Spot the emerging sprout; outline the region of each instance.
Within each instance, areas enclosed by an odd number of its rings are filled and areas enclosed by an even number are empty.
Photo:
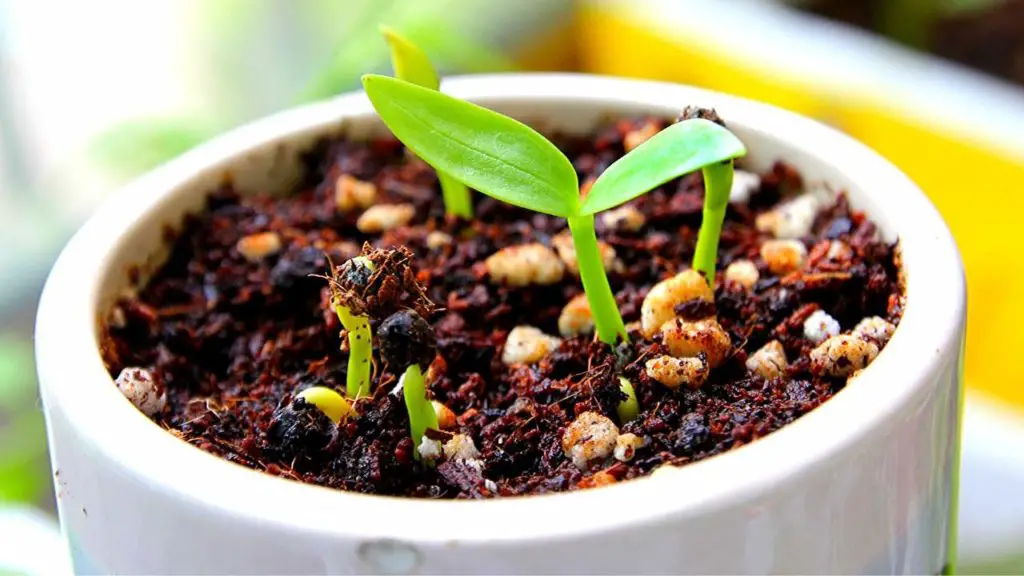
[[[382,359],[398,373],[402,373],[401,382],[403,395],[409,417],[411,437],[415,446],[419,446],[427,429],[440,429],[437,413],[433,405],[427,398],[424,373],[436,354],[436,339],[430,324],[413,310],[402,310],[386,318],[379,327],[380,352]],[[417,451],[416,458],[420,458]]]
[[[575,247],[581,280],[592,312],[598,337],[604,342],[613,345],[627,334],[602,262],[594,225],[595,215],[633,199],[677,177],[702,168],[716,195],[725,182],[724,195],[727,202],[733,159],[745,155],[745,147],[729,130],[703,118],[681,121],[654,135],[611,165],[594,182],[585,196],[581,196],[577,174],[570,161],[547,138],[520,122],[477,105],[397,79],[376,75],[365,75],[362,81],[372,104],[393,134],[422,159],[483,193],[513,205],[566,219]],[[721,226],[720,220],[698,248],[700,255],[712,251],[710,271],[706,255],[698,259],[709,282],[713,282],[714,255]],[[717,210],[705,213],[715,218],[721,211]]]
[[[373,366],[370,318],[381,318],[405,306],[410,306],[428,315],[433,309],[433,305],[426,296],[408,265],[413,255],[406,248],[388,249],[374,249],[369,244],[365,244],[361,255],[350,260],[340,267],[331,266],[330,286],[332,293],[332,304],[339,319],[348,332],[349,354],[346,393],[351,399],[369,395],[371,370]]]
[[[352,412],[351,406],[347,400],[337,392],[329,388],[316,386],[308,388],[300,392],[297,396],[310,404],[314,405],[336,424],[347,418]]]
[[[364,313],[354,314],[349,305],[345,304],[340,296],[340,292],[336,290],[333,304],[338,317],[348,333],[349,353],[346,387],[346,392],[349,397],[356,398],[367,395],[370,389],[370,376],[372,364],[372,335],[368,316]],[[336,278],[340,276],[340,284],[357,290],[366,288],[376,268],[373,262],[365,256],[359,256],[348,261],[341,267],[340,274],[334,273]]]
[[[407,39],[388,27],[381,25],[381,32],[389,45],[395,76],[400,79],[431,90],[439,90],[440,83],[439,76],[424,52]],[[447,173],[434,167],[441,187],[446,213],[467,219],[473,216],[471,197],[467,186]]]
[[[278,407],[274,412],[266,434],[272,445],[292,457],[317,458],[333,436],[337,423],[313,399],[319,400],[316,392],[312,392],[313,400],[306,394],[300,393]]]
[[[639,407],[634,388],[630,381],[624,377],[619,377],[620,385],[620,390],[628,397],[618,404],[616,408],[621,426],[636,418],[639,413]]]

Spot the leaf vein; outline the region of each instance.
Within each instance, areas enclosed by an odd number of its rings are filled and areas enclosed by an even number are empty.
[[[426,128],[426,132],[433,134],[441,139],[451,141],[480,154],[503,166],[510,168],[517,172],[524,174],[533,180],[539,183],[540,187],[548,188],[558,194],[558,189],[540,176],[516,164],[507,161],[499,156],[482,149],[473,146],[451,135],[434,128],[428,123],[416,117],[412,110],[402,105],[399,101],[393,100],[392,105],[399,109],[411,119],[421,126]]]

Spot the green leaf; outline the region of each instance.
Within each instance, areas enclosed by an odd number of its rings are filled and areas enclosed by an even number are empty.
[[[724,127],[705,119],[692,119],[673,124],[655,135],[631,151],[607,168],[594,182],[582,204],[581,214],[594,214],[618,206],[651,190],[671,180],[711,164],[740,157],[746,154],[746,149],[740,140]]]
[[[362,82],[374,107],[395,136],[424,161],[483,193],[510,204],[548,214],[567,218],[579,212],[578,182],[575,170],[567,158],[545,137],[520,122],[477,105],[396,79],[377,75],[365,75]]]
[[[395,77],[426,88],[439,90],[440,82],[438,75],[426,54],[414,44],[391,28],[386,26],[381,26],[380,29],[390,48]]]

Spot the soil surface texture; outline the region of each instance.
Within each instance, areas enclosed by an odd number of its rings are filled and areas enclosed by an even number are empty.
[[[751,443],[804,415],[856,380],[854,367],[841,355],[816,368],[812,353],[829,335],[850,334],[864,318],[873,318],[892,329],[903,311],[897,246],[882,240],[875,226],[837,191],[806,213],[785,213],[784,202],[825,189],[780,162],[761,174],[737,174],[752,192],[730,204],[722,237],[714,301],[693,299],[677,303],[672,314],[681,326],[715,319],[729,338],[724,353],[701,351],[689,359],[712,367],[701,386],[666,386],[650,375],[647,363],[672,352],[662,333],[646,339],[639,326],[644,299],[654,285],[688,269],[701,219],[703,184],[699,173],[672,181],[609,215],[597,215],[597,234],[608,250],[608,275],[629,332],[629,341],[614,349],[595,340],[592,333],[562,335],[558,325],[565,306],[583,291],[564,241],[566,221],[508,206],[474,192],[475,220],[446,219],[435,172],[390,138],[361,143],[340,136],[322,141],[305,155],[306,178],[291,195],[239,195],[229,183],[210,193],[205,210],[168,235],[172,255],[150,280],[119,302],[105,328],[102,353],[113,379],[137,378],[140,368],[162,400],[147,404],[156,423],[185,442],[244,466],[300,481],[349,491],[428,498],[479,498],[556,492],[599,486],[646,475],[663,465],[681,466]],[[331,303],[330,269],[359,254],[365,245],[386,250],[402,247],[408,274],[378,294],[395,308],[414,307],[427,317],[436,334],[436,354],[426,373],[429,394],[455,415],[445,430],[428,433],[445,447],[432,467],[418,458],[401,394],[392,394],[399,378],[376,354],[371,396],[355,402],[355,415],[337,425],[295,394],[311,385],[345,390],[348,345]],[[552,137],[574,163],[584,187],[630,146],[666,125],[672,119],[632,118],[608,122],[586,137]],[[538,242],[564,266],[561,277],[521,286],[493,282],[488,258],[504,248]],[[772,216],[806,220],[783,248],[799,252],[797,261],[776,261],[762,246],[775,239]],[[506,364],[506,338],[518,326],[533,326],[552,338],[522,345],[536,353],[526,362]],[[408,205],[397,218],[408,222],[378,233],[364,215],[370,194],[374,205]],[[620,375],[634,386],[640,414],[628,423],[619,420]],[[779,366],[749,360],[766,345],[784,355]],[[875,331],[857,341],[878,351],[888,338]],[[725,268],[742,259],[753,264],[727,280]],[[372,317],[373,337],[383,317]]]

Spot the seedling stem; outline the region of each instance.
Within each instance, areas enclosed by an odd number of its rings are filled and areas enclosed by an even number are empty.
[[[575,248],[580,276],[595,323],[596,331],[599,339],[606,344],[615,345],[619,339],[628,340],[624,324],[604,269],[595,231],[595,219],[593,213],[567,218]]]
[[[372,352],[372,333],[368,317],[352,315],[348,307],[339,304],[335,306],[337,316],[348,333],[349,355],[346,383],[346,394],[351,398],[358,398],[369,394]]]
[[[422,370],[418,364],[411,364],[406,370],[402,377],[402,391],[410,422],[410,434],[417,446],[421,441],[427,429],[439,429],[437,416],[433,406],[426,396],[425,382]],[[418,450],[414,456],[419,459]]]
[[[710,287],[714,289],[718,246],[728,204],[733,177],[733,160],[712,164],[702,168],[705,190],[705,198],[703,208],[703,218],[699,232],[692,265],[694,269],[703,274]]]

